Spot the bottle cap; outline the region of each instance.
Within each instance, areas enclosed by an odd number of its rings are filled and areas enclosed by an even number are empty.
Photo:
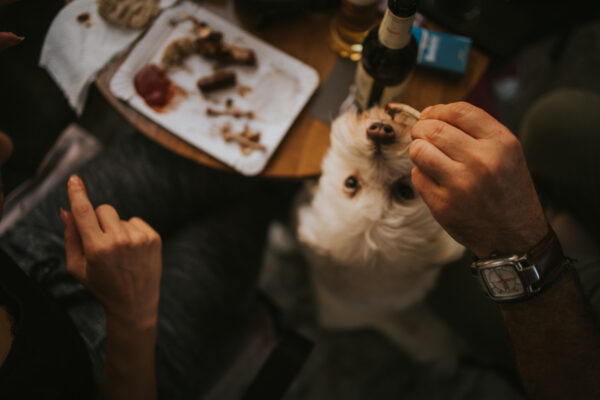
[[[416,13],[417,9],[418,1],[416,0],[388,0],[388,9],[395,15],[399,17],[405,18],[410,17]]]

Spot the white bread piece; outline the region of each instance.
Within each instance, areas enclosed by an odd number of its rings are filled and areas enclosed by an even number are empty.
[[[110,23],[127,28],[141,28],[147,26],[150,21],[159,14],[159,0],[97,0],[98,12],[103,19]]]

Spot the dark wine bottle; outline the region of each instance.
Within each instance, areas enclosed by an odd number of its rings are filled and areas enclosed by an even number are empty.
[[[391,101],[398,101],[402,95],[409,77],[416,64],[417,54],[418,49],[416,40],[412,33],[412,28],[417,6],[417,0],[388,0],[387,10],[379,26],[372,29],[364,40],[361,60],[358,64],[355,79],[356,92],[355,99],[357,105],[361,111],[374,105],[384,106]]]

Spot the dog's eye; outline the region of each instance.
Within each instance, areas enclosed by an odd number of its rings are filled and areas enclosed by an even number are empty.
[[[349,176],[345,181],[345,187],[350,190],[356,190],[358,187],[358,180],[353,176]]]
[[[358,180],[355,176],[350,176],[345,180],[344,185],[344,189],[346,193],[350,196],[350,198],[354,197],[357,193],[360,187]]]
[[[415,193],[413,188],[409,182],[403,179],[400,179],[393,184],[392,189],[392,195],[399,201],[406,200],[410,200],[415,198]]]

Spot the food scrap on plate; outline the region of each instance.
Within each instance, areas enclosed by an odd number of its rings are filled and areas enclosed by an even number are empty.
[[[210,107],[206,108],[206,115],[213,117],[222,116],[231,116],[237,119],[244,118],[253,119],[255,116],[254,112],[250,110],[242,110],[235,107],[232,99],[228,98],[225,103],[227,109],[220,110]]]
[[[180,5],[163,11],[117,71],[111,81],[111,89],[117,97],[127,102],[135,109],[166,130],[244,174],[255,175],[264,169],[269,159],[318,85],[318,74],[311,68],[207,10],[187,0]]]
[[[222,110],[215,109],[210,107],[206,108],[206,114],[209,116],[221,116],[226,115],[231,116],[235,118],[247,118],[251,119],[254,118],[254,111],[246,111],[233,108],[229,108]]]
[[[251,154],[253,150],[266,151],[266,147],[258,142],[260,141],[261,133],[259,132],[251,132],[247,124],[242,131],[237,133],[232,133],[230,124],[226,124],[221,127],[221,134],[226,142],[237,142],[239,145],[243,155],[247,155]]]
[[[162,63],[165,68],[182,65],[185,59],[192,54],[198,54],[208,59],[214,60],[223,65],[231,65],[235,64],[239,65],[252,66],[256,66],[256,57],[253,50],[224,42],[222,33],[212,29],[205,23],[200,21],[191,15],[183,15],[181,20],[171,21],[172,24],[176,24],[180,21],[187,20],[192,21],[194,27],[191,31],[191,36],[185,36],[174,40],[168,44],[163,53],[162,59]]]
[[[181,66],[187,57],[195,53],[196,51],[196,45],[194,39],[190,37],[182,37],[172,41],[165,49],[162,56],[161,63],[165,68],[176,66]]]
[[[237,80],[235,72],[228,70],[218,70],[214,74],[200,78],[197,82],[197,87],[201,92],[206,93],[217,90],[226,88],[233,87],[237,84]]]
[[[149,64],[142,68],[134,77],[134,86],[137,93],[143,98],[147,105],[158,111],[160,111],[166,107],[174,96],[175,92],[174,84],[172,82],[167,76],[164,70],[153,64]]]

